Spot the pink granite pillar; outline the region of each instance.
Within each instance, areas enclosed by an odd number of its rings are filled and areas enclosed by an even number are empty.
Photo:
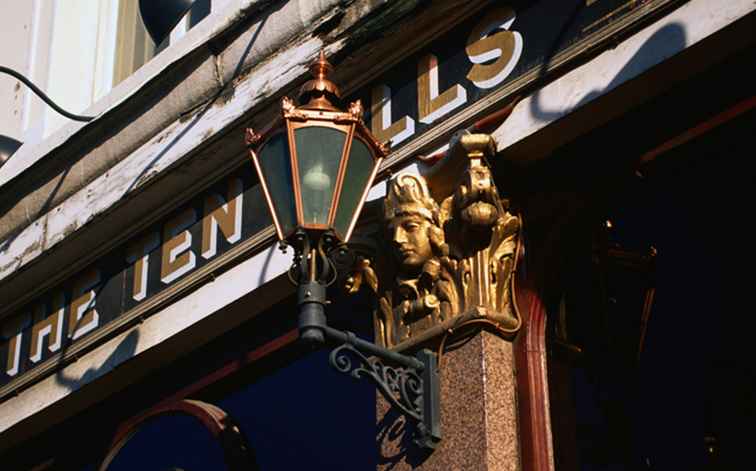
[[[379,469],[397,471],[403,470],[476,471],[512,471],[521,469],[518,433],[515,370],[512,344],[488,332],[480,332],[460,347],[444,354],[441,366],[441,397],[442,441],[437,449],[429,455],[424,455],[412,442],[412,428],[405,426],[404,418],[395,412],[383,398],[379,398],[377,406],[379,457]]]

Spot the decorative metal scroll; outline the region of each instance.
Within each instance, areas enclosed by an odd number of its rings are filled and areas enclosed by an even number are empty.
[[[414,358],[403,355],[357,338],[352,333],[336,331],[326,327],[328,338],[340,340],[343,344],[333,350],[329,356],[330,363],[337,371],[351,376],[356,379],[365,379],[371,381],[391,405],[395,406],[406,416],[416,422],[416,431],[414,440],[417,445],[430,451],[437,447],[441,439],[440,398],[440,384],[436,354],[427,349],[423,349],[417,352]],[[383,360],[402,365],[396,367],[387,365]],[[368,357],[364,352],[369,352],[376,356]]]
[[[414,369],[387,366],[378,358],[374,357],[368,358],[350,344],[343,344],[333,350],[330,354],[330,363],[335,369],[356,379],[367,379],[374,383],[383,396],[394,406],[400,409],[406,415],[421,423],[423,416],[423,381]]]

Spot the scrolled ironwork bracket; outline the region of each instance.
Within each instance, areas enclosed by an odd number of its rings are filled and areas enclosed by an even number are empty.
[[[365,379],[371,381],[385,398],[409,419],[416,423],[415,443],[420,447],[431,450],[436,448],[441,439],[440,420],[440,381],[436,354],[427,349],[421,350],[413,357],[398,353],[359,338],[354,333],[329,327],[324,314],[325,296],[325,286],[318,282],[300,283],[298,293],[300,310],[298,324],[301,339],[315,346],[327,343],[340,344],[330,352],[329,363],[338,371],[357,379]]]
[[[356,379],[365,379],[372,382],[387,401],[399,410],[409,419],[416,423],[415,443],[420,447],[432,450],[436,448],[441,439],[440,420],[440,382],[436,354],[427,349],[420,350],[415,357],[402,355],[358,338],[352,333],[325,327],[324,332],[327,339],[343,343],[330,352],[329,362],[333,368]],[[373,356],[368,357],[365,353]]]

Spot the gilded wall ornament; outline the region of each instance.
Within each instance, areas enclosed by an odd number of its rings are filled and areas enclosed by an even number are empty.
[[[379,306],[374,318],[376,340],[386,346],[401,349],[425,341],[471,319],[484,318],[496,324],[499,331],[514,336],[520,323],[512,302],[512,282],[516,261],[521,223],[519,218],[509,213],[506,202],[500,198],[484,157],[493,155],[495,147],[492,137],[484,134],[468,134],[462,136],[452,148],[448,159],[457,161],[427,179],[416,174],[402,173],[391,179],[384,203],[385,238],[390,246],[391,257],[376,258],[378,280],[366,260],[362,260],[360,269],[353,279],[359,285],[362,279],[370,278],[370,285],[378,288]],[[449,172],[457,176],[456,185],[443,187],[445,181],[451,181]],[[451,193],[438,201],[433,195]]]

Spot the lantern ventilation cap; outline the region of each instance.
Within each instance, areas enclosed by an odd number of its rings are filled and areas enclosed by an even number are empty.
[[[300,90],[299,98],[300,104],[307,108],[329,110],[336,110],[335,102],[337,103],[341,101],[341,96],[339,88],[330,80],[329,76],[333,71],[333,66],[327,61],[323,50],[321,50],[318,58],[310,67],[310,72],[313,78],[305,83]]]

